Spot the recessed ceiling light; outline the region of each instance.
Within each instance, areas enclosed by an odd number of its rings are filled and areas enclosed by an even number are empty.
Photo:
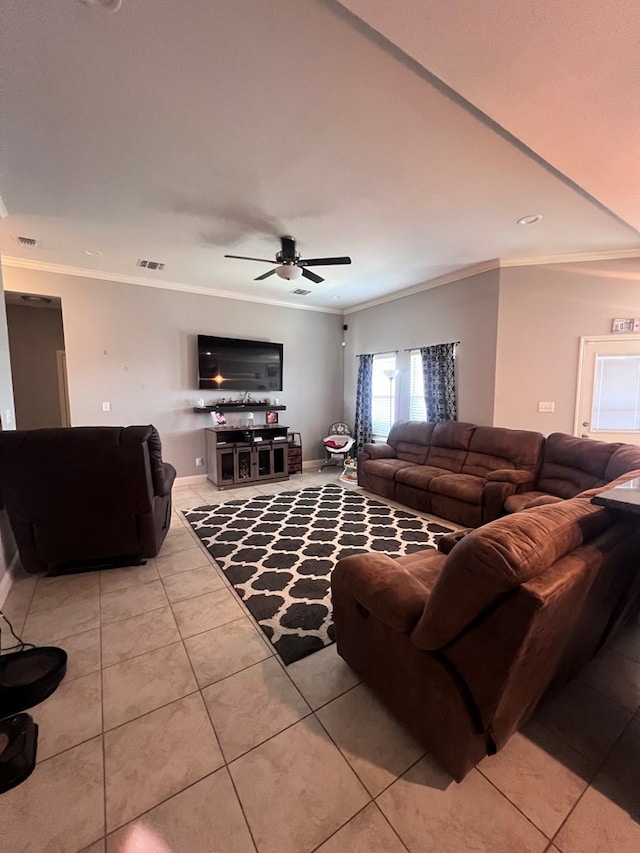
[[[524,216],[517,220],[517,225],[531,225],[540,222],[544,217],[540,214],[535,214],[533,215],[528,215]]]
[[[90,256],[102,256],[103,252],[99,250],[97,250],[83,249],[82,251],[85,255]]]

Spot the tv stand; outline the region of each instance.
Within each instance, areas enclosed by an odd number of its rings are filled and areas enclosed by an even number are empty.
[[[220,490],[230,489],[263,481],[271,481],[288,480],[288,427],[279,425],[241,426],[210,427],[205,430],[206,441],[207,479]]]

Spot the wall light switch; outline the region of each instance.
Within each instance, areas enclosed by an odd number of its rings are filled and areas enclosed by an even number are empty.
[[[195,461],[196,467],[201,467],[204,465],[204,461],[203,457],[196,457]]]
[[[103,402],[102,405],[102,411],[105,412],[110,412],[111,410],[111,406],[110,402]]]
[[[538,413],[553,413],[555,410],[555,402],[538,402]]]

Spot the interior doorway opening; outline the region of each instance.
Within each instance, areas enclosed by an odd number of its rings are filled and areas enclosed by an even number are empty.
[[[16,428],[20,430],[70,426],[70,414],[62,306],[60,298],[46,295],[11,292],[5,291],[6,309],[16,420]]]

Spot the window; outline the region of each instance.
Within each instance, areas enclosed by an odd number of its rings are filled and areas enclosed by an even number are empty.
[[[640,356],[604,356],[596,355],[596,367],[593,399],[592,430],[617,431],[640,431]]]
[[[409,420],[425,421],[427,419],[424,392],[424,385],[422,359],[419,350],[412,350],[410,354],[410,385]]]
[[[390,380],[384,371],[396,370],[396,353],[374,355],[372,374],[372,430],[375,437],[383,438],[388,435],[392,423],[395,419],[396,405],[395,399],[397,379]]]

